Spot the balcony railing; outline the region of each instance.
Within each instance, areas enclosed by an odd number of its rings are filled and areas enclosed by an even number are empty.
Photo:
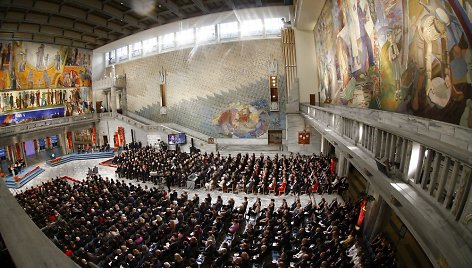
[[[436,121],[382,111],[363,109],[353,109],[335,106],[322,107],[300,104],[300,112],[306,116],[316,120],[322,127],[334,132],[359,148],[386,167],[388,176],[405,182],[411,185],[439,207],[447,215],[452,215],[455,220],[459,220],[462,216],[465,205],[470,198],[472,154],[468,149],[472,141],[472,131],[462,127]],[[421,122],[429,133],[425,134],[414,122]],[[437,131],[441,135],[437,139],[432,135]],[[459,145],[455,144],[449,141],[457,141]],[[411,122],[410,131],[406,130]],[[390,117],[390,121],[381,120]]]
[[[27,132],[36,131],[53,127],[61,126],[80,123],[84,122],[84,123],[97,121],[98,117],[94,114],[85,114],[83,115],[73,116],[56,118],[27,123],[23,124],[19,124],[10,126],[0,127],[0,137],[4,137],[11,136]]]
[[[119,76],[115,79],[111,78],[112,77],[101,78],[103,79],[94,80],[92,84],[92,88],[93,90],[97,90],[110,89],[112,86],[121,87],[121,88],[125,86],[126,84],[126,77],[124,76]]]

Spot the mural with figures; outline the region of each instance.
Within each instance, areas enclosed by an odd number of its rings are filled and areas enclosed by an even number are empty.
[[[225,111],[216,117],[214,123],[219,130],[219,132],[229,137],[235,136],[239,138],[254,138],[263,135],[267,132],[269,124],[269,117],[267,111],[265,111],[265,107],[267,107],[267,101],[263,100],[257,100],[251,104],[231,103]]]
[[[471,0],[459,1],[453,0],[327,0],[314,30],[316,52],[319,60],[320,91],[324,102],[333,104],[384,110],[419,116],[472,128],[472,57],[470,44],[472,40],[470,17],[472,17]]]
[[[90,112],[92,108],[91,79],[91,70],[92,52],[88,50],[38,43],[24,42],[0,42],[0,118],[4,118],[0,123],[4,126],[63,116],[78,115]]]
[[[127,80],[127,98],[129,111],[157,122],[173,122],[215,138],[267,138],[268,129],[285,129],[285,81],[281,43],[279,39],[255,40],[208,45],[164,53],[116,65],[116,75],[126,74]],[[269,66],[274,60],[279,63],[277,67],[279,91],[279,112],[270,112]],[[163,69],[166,73],[166,95],[167,110],[165,115],[160,114],[161,100],[159,86],[160,82],[159,73]]]

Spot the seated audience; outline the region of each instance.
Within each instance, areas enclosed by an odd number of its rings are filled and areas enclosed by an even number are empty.
[[[58,178],[26,191],[17,195],[18,201],[33,220],[58,247],[81,267],[196,267],[200,265],[207,267],[251,267],[255,264],[264,267],[355,267],[396,267],[391,246],[381,234],[370,244],[375,255],[370,255],[355,228],[359,204],[342,204],[335,199],[331,203],[324,200],[318,203],[311,201],[303,206],[298,197],[291,206],[285,201],[277,208],[273,199],[267,207],[262,207],[259,197],[248,211],[247,198],[240,206],[231,198],[225,202],[220,196],[214,201],[209,194],[203,201],[196,195],[191,199],[185,191],[179,195],[167,193],[154,187],[149,188],[102,177],[94,173],[81,182],[74,183]]]

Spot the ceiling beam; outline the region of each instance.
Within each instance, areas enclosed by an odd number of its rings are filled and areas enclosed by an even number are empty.
[[[171,0],[157,0],[158,3],[164,6],[171,11],[181,19],[187,18],[186,17],[186,16],[175,3]]]
[[[205,14],[209,14],[210,13],[209,10],[204,4],[202,0],[192,0],[195,5]]]
[[[123,22],[127,24],[138,28],[143,29],[143,26],[139,24],[139,22],[131,16],[125,16],[124,12],[123,12],[116,8],[106,3],[110,2],[108,1],[107,1],[103,3],[96,3],[96,1],[92,0],[87,0],[79,2],[83,5],[83,6],[90,9],[89,12],[90,14],[90,11],[96,11],[110,17]],[[77,1],[73,0],[65,0],[67,2],[71,2],[69,3],[76,2]],[[61,14],[61,15],[65,16],[69,16],[66,14]]]
[[[236,8],[235,4],[233,0],[224,0],[225,4],[230,8],[234,10],[235,8],[236,10]]]

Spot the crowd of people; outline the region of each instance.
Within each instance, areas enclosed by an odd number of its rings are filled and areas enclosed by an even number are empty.
[[[262,194],[272,193],[279,195],[291,193],[297,195],[305,193],[328,193],[337,192],[341,194],[348,186],[347,178],[337,176],[335,170],[335,160],[322,155],[306,155],[294,154],[270,157],[258,156],[254,154],[242,154],[222,156],[218,153],[190,153],[161,150],[148,146],[138,148],[131,148],[115,157],[111,162],[117,166],[116,174],[120,177],[131,179],[147,181],[151,180],[157,181],[159,177],[164,178],[168,186],[185,186],[190,175],[196,176],[195,185],[199,187],[204,187],[208,190],[218,189],[227,192],[240,192]]]
[[[109,144],[108,143],[100,146],[96,145],[86,144],[79,144],[77,147],[77,153],[84,153],[103,152],[107,152],[111,150],[111,148]]]
[[[201,199],[196,193],[191,197],[186,191],[180,194],[168,192],[111,179],[103,178],[98,174],[93,174],[82,182],[72,183],[63,179],[55,179],[17,195],[18,201],[34,221],[52,241],[81,267],[128,267],[132,268],[177,267],[386,267],[395,267],[395,262],[381,242],[373,245],[384,258],[371,256],[355,227],[360,205],[350,203],[342,204],[335,199],[329,203],[323,199],[318,204],[313,200],[303,205],[297,197],[290,206],[285,200],[277,208],[273,199],[267,207],[262,207],[259,197],[250,207],[246,197],[239,205],[230,197],[226,202],[219,196],[213,201],[210,194]]]

